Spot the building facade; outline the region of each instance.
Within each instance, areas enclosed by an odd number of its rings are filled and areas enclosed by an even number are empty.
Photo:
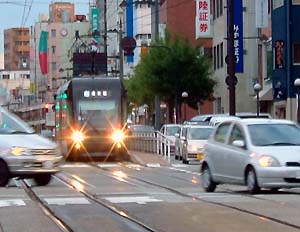
[[[273,56],[274,61],[272,69],[272,80],[274,92],[274,111],[278,117],[287,119],[296,120],[296,113],[297,109],[296,94],[298,90],[294,85],[294,81],[299,78],[300,68],[300,38],[299,31],[300,13],[299,15],[300,7],[300,1],[281,0],[279,1],[274,1],[272,19],[272,34],[273,46],[272,46],[274,57]]]
[[[30,39],[29,28],[12,28],[4,30],[4,69],[9,70],[20,70],[29,69],[29,48],[30,50],[29,41]]]

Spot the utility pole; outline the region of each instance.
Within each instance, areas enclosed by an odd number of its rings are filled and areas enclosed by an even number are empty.
[[[123,82],[123,55],[122,42],[123,36],[122,19],[122,15],[118,15],[120,16],[120,22],[118,36],[119,34],[119,74],[121,82]]]
[[[151,14],[152,18],[151,19],[153,27],[152,28],[152,38],[157,39],[159,35],[159,4],[158,0],[152,0],[154,1],[152,4],[151,10]],[[159,130],[160,128],[160,101],[159,96],[155,96],[155,124],[154,126],[155,130]]]
[[[235,69],[234,48],[234,0],[228,0],[228,37],[229,35],[228,44],[229,42],[228,49],[228,53],[229,51],[228,58],[228,69],[229,81],[228,79],[229,85],[229,114],[233,116],[235,116],[236,111],[235,104]]]
[[[108,76],[107,61],[107,0],[104,0],[104,52],[105,56],[106,72],[106,76]]]

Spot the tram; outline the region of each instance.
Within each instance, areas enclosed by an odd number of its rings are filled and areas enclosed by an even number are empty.
[[[57,141],[66,155],[66,159],[79,159],[84,157],[91,158],[102,156],[113,156],[117,158],[127,157],[125,138],[127,109],[126,104],[127,101],[125,88],[119,78],[91,76],[83,76],[79,77],[74,77],[59,88],[55,97],[56,101],[55,106],[55,137]]]

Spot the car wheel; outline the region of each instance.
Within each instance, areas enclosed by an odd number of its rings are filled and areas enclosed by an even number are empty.
[[[9,169],[8,169],[7,165],[4,161],[0,161],[0,187],[3,187],[7,185],[9,181],[10,177]]]
[[[34,179],[37,184],[37,185],[41,186],[45,186],[46,185],[51,181],[51,176],[52,178],[51,174],[40,174],[42,175],[35,176]]]
[[[207,165],[205,165],[202,170],[201,181],[203,189],[207,192],[214,192],[216,188],[217,184],[212,180],[212,176],[209,168]]]
[[[247,181],[246,185],[247,183],[247,188],[249,192],[249,193],[254,194],[258,193],[260,191],[260,187],[258,186],[257,177],[254,169],[252,168],[250,168],[247,173]]]

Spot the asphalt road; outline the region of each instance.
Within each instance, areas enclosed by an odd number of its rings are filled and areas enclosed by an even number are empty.
[[[220,231],[224,232],[241,231],[300,231],[300,222],[299,218],[300,208],[300,189],[282,190],[276,193],[266,191],[254,196],[248,194],[245,187],[228,185],[218,186],[215,193],[204,193],[200,184],[199,163],[184,165],[177,161],[172,160],[173,165],[169,167],[146,167],[130,163],[67,163],[62,166],[62,172],[54,176],[52,180],[48,186],[40,187],[36,186],[29,180],[25,182],[34,193],[36,198],[26,192],[21,181],[12,180],[8,187],[0,189],[0,231],[10,232],[19,231],[52,231],[105,231],[109,232],[128,231],[152,231],[171,232],[194,231],[209,232]],[[67,226],[63,230],[60,223]]]

